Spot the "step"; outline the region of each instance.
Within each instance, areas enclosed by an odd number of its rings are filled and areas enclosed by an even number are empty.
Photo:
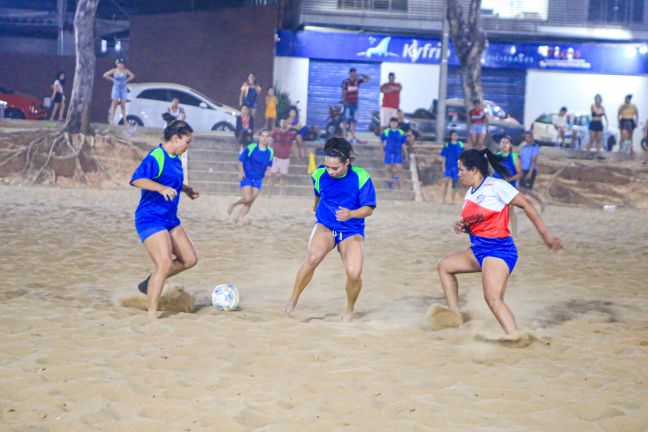
[[[201,170],[193,169],[189,171],[189,178],[191,182],[198,181],[238,182],[240,178],[237,171],[231,171]],[[288,185],[297,185],[312,186],[312,177],[304,172],[295,173],[289,171],[287,182]],[[383,187],[388,179],[382,172],[381,175],[372,176],[372,180],[375,188]],[[409,175],[401,180],[403,188],[408,189],[412,189],[412,183]],[[267,182],[269,179],[269,174],[266,174]],[[279,181],[277,177],[277,182]]]
[[[197,190],[205,194],[213,194],[240,195],[240,187],[238,183],[230,182],[192,181],[192,186]],[[393,200],[410,201],[414,200],[414,193],[410,190],[405,189],[399,190],[376,189],[377,201],[383,200]],[[291,196],[314,196],[312,186],[286,185],[286,195]],[[261,194],[267,194],[268,186],[268,179],[265,178]],[[279,185],[275,184],[275,193],[279,194]]]
[[[190,158],[188,163],[189,171],[209,171],[210,169],[213,171],[228,171],[237,172],[240,163],[237,159],[231,160],[205,160]],[[308,169],[308,165],[306,161],[302,160],[303,161],[291,161],[289,168],[289,173],[307,173]],[[369,165],[369,164],[360,163],[360,166],[368,171],[370,175],[379,176],[379,173],[385,173],[384,165],[380,164]],[[409,170],[403,168],[404,172],[404,177],[409,177]]]
[[[188,152],[188,158],[209,159],[237,159],[240,153],[240,148],[237,146],[222,145],[206,148],[192,146]],[[379,151],[366,152],[356,155],[354,159],[358,161],[364,161],[368,160],[375,161],[382,163],[384,156],[383,150],[378,150]],[[324,157],[322,154],[315,153],[316,160],[323,161]],[[291,159],[297,159],[297,153],[295,148],[291,154]],[[302,151],[303,159],[307,159],[308,155],[308,151]]]

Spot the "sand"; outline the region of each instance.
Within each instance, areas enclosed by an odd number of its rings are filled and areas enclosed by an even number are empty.
[[[567,245],[561,253],[549,253],[528,221],[520,216],[520,259],[506,295],[523,331],[506,338],[483,300],[478,275],[460,276],[461,303],[467,321],[460,327],[433,331],[426,314],[433,304],[444,305],[434,263],[446,253],[467,247],[467,237],[456,236],[451,229],[460,207],[430,203],[381,203],[368,222],[363,286],[354,323],[340,321],[344,308],[343,269],[335,252],[322,264],[291,317],[282,312],[312,226],[311,199],[261,197],[252,209],[250,226],[238,227],[221,221],[231,197],[204,196],[193,202],[183,198],[180,215],[198,250],[198,266],[170,281],[196,298],[194,313],[166,312],[160,320],[150,321],[142,310],[120,306],[124,299],[137,298],[136,285],[152,267],[132,227],[132,214],[139,196],[134,189],[109,190],[0,186],[0,431],[310,431],[648,431],[648,284],[645,279],[648,231],[644,211],[619,209],[615,211],[549,206],[543,217]],[[210,291],[218,283],[235,283],[241,292],[241,311],[225,313],[208,306]]]

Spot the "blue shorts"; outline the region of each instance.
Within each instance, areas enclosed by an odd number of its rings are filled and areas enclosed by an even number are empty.
[[[115,100],[124,101],[127,99],[127,86],[118,86],[114,85],[112,88],[111,97],[111,99]]]
[[[476,123],[478,124],[471,124],[470,129],[470,133],[473,134],[486,134],[486,128],[485,124],[481,123]]]
[[[252,101],[244,100],[243,103],[248,106],[249,109],[256,109],[257,107],[257,103],[256,99]]]
[[[364,231],[360,232],[361,231],[346,231],[332,230],[321,223],[316,221],[314,225],[313,231],[310,238],[314,235],[316,227],[319,224],[325,227],[330,230],[333,237],[335,241],[335,245],[337,246],[343,241],[348,238],[356,235],[360,235],[364,240]]]
[[[402,164],[403,161],[402,156],[402,152],[385,152],[384,160],[384,164],[390,165],[393,164]]]
[[[447,168],[446,169],[443,174],[444,177],[448,177],[452,179],[455,182],[459,180],[459,172],[458,165],[457,167]]]
[[[345,104],[344,107],[343,116],[346,121],[350,123],[357,123],[357,121],[355,117],[355,115],[358,109],[358,104],[356,103],[351,103],[349,104]]]
[[[240,181],[240,187],[242,188],[246,186],[250,186],[253,188],[259,189],[259,191],[262,187],[263,179],[251,179],[246,177]]]
[[[481,267],[485,258],[490,257],[500,258],[505,261],[509,269],[509,272],[512,273],[518,258],[518,253],[512,237],[498,238],[489,238],[471,235],[470,236],[472,252],[479,263]]]
[[[177,217],[173,220],[165,220],[153,219],[136,221],[135,224],[136,229],[142,243],[149,237],[158,232],[163,231],[170,231],[175,228],[181,224],[180,220]]]

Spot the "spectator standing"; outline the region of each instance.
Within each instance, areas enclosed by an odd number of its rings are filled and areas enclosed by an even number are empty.
[[[254,123],[254,117],[251,115],[249,107],[246,105],[241,105],[241,114],[237,117],[236,124],[235,135],[239,140],[239,142],[242,148],[246,146],[251,143],[253,139]]]
[[[405,134],[402,130],[398,128],[398,120],[395,116],[390,119],[390,127],[384,130],[381,136],[381,141],[383,145],[384,157],[384,162],[388,177],[386,184],[388,188],[392,189],[392,181],[401,188],[400,178],[402,170],[403,156],[404,152],[406,159],[408,156],[407,143]]]
[[[635,153],[634,152],[632,141],[634,129],[638,126],[639,114],[636,105],[631,103],[632,93],[625,96],[624,103],[620,106],[617,114],[619,127],[621,133],[620,144],[620,152],[627,153],[631,156]]]
[[[454,130],[450,132],[450,137],[449,141],[445,143],[441,152],[442,160],[442,164],[444,168],[443,179],[443,192],[442,201],[445,205],[448,190],[448,186],[451,186],[452,194],[452,199],[451,203],[455,204],[458,180],[459,180],[459,167],[458,163],[460,154],[464,151],[464,144],[458,138],[458,133]]]
[[[541,211],[544,211],[544,203],[540,196],[533,189],[538,170],[538,161],[540,154],[540,148],[533,138],[532,132],[529,131],[524,133],[524,139],[519,154],[522,172],[519,183],[519,189],[536,200],[539,204],[541,208]]]
[[[487,115],[480,99],[473,99],[473,107],[468,114],[470,122],[469,144],[471,145],[471,148],[480,150],[485,148],[485,139],[487,131]]]
[[[53,121],[58,111],[58,120],[62,122],[65,108],[65,99],[63,87],[65,81],[65,77],[63,72],[59,71],[56,74],[55,80],[51,87],[52,91],[51,102],[52,106],[51,110],[50,121]]]
[[[559,112],[555,117],[554,115],[553,123],[558,133],[558,142],[556,143],[558,147],[566,147],[565,139],[569,131],[568,111],[567,107],[561,107]],[[572,145],[576,147],[577,136],[577,131],[572,128]]]
[[[103,77],[108,80],[113,82],[111,94],[111,103],[108,115],[108,124],[111,125],[114,123],[114,118],[115,110],[118,105],[121,107],[122,116],[122,120],[125,124],[127,116],[126,113],[127,89],[127,83],[134,79],[134,74],[129,70],[125,68],[124,59],[116,59],[116,67],[104,73]]]
[[[239,105],[247,104],[253,118],[256,114],[257,103],[258,95],[261,93],[262,89],[256,82],[255,74],[251,73],[248,76],[247,81],[244,82],[241,87],[241,91],[239,101]]]
[[[266,106],[265,111],[265,127],[272,130],[275,126],[275,122],[277,117],[277,98],[275,95],[274,89],[272,86],[268,88],[267,93],[265,97],[265,102]]]
[[[397,117],[400,103],[400,93],[402,89],[402,84],[395,82],[395,74],[391,71],[388,76],[388,82],[381,85],[380,90],[383,95],[382,104],[380,110],[380,116],[381,128],[384,129],[389,128],[390,118]]]
[[[591,153],[591,147],[594,142],[596,145],[596,155],[598,159],[603,159],[600,153],[602,141],[602,130],[609,128],[609,121],[606,115],[604,107],[602,105],[602,98],[600,94],[595,95],[594,104],[591,105],[591,120],[588,127],[589,133],[589,140],[587,148],[587,154],[589,159],[594,157]],[[606,124],[605,129],[603,123],[603,118],[605,118]]]
[[[279,174],[280,178],[280,195],[284,195],[287,182],[288,172],[290,164],[290,154],[297,135],[294,130],[288,128],[287,120],[281,119],[279,128],[275,128],[272,132],[273,146],[275,153],[272,163],[270,174],[269,197],[272,196],[276,175]]]
[[[302,126],[299,119],[297,107],[293,105],[289,107],[288,116],[286,119],[288,128],[294,131],[296,135],[296,141],[298,157],[301,161],[302,157],[302,148],[301,150],[302,137],[300,133],[302,130]]]
[[[356,68],[351,68],[349,71],[349,77],[342,82],[342,101],[344,106],[344,110],[343,114],[347,127],[351,132],[351,144],[357,143],[358,141],[355,134],[357,123],[356,114],[358,110],[359,94],[360,85],[370,80],[370,77],[366,75],[358,75]]]

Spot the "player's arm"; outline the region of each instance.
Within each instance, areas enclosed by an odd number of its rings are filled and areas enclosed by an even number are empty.
[[[529,199],[523,193],[519,193],[509,202],[517,207],[518,207],[523,209],[529,219],[533,224],[547,246],[553,250],[560,250],[563,246],[559,238],[547,229],[541,217]]]
[[[187,185],[183,184],[182,189],[183,192],[189,196],[192,200],[198,198],[200,195],[200,193],[191,187]]]
[[[135,76],[130,70],[126,69],[127,79],[126,81],[127,83],[133,80]]]
[[[350,210],[345,208],[340,207],[336,212],[336,219],[343,222],[353,218],[365,218],[371,216],[374,210],[373,206],[364,206],[354,210]]]
[[[131,182],[132,185],[138,188],[151,191],[157,192],[163,195],[166,201],[172,200],[177,196],[177,191],[173,188],[165,186],[148,178],[139,178]]]
[[[103,78],[104,78],[110,81],[114,81],[112,75],[114,71],[114,69],[110,69],[110,70],[106,72],[103,74]]]
[[[316,195],[314,198],[313,211],[316,211],[319,201],[320,201],[320,197]]]
[[[370,76],[366,75],[361,75],[362,81],[364,82],[368,82],[370,80]]]

